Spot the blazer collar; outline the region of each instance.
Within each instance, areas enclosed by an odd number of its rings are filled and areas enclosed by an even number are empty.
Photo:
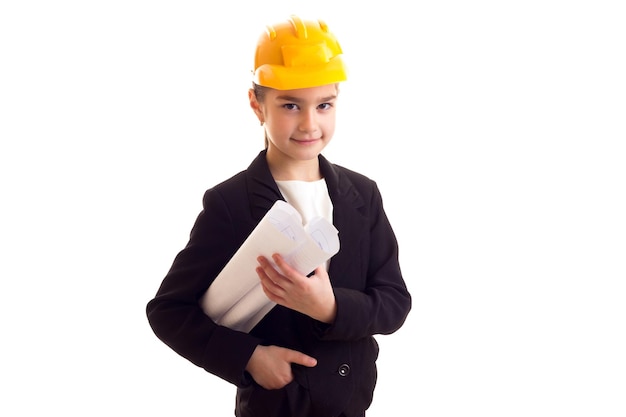
[[[278,199],[285,200],[270,172],[266,157],[266,150],[262,150],[252,162],[247,170],[247,179],[248,195],[250,196],[251,212],[254,219],[260,220]],[[326,181],[331,200],[335,206],[340,205],[347,205],[357,209],[363,205],[363,201],[360,195],[348,177],[335,166],[328,161],[324,156],[319,155],[320,170]]]

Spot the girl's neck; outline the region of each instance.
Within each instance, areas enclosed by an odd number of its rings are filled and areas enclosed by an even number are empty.
[[[318,158],[303,161],[279,159],[280,160],[273,160],[276,158],[271,158],[268,153],[268,157],[267,159],[270,171],[274,179],[278,181],[286,181],[293,180],[306,181],[308,182],[323,179],[319,168],[319,162]]]

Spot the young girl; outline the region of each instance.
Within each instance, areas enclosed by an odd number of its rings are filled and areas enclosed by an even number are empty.
[[[347,78],[339,43],[323,22],[305,20],[293,15],[288,21],[269,26],[258,42],[255,59],[253,88],[249,92],[250,106],[265,129],[265,148],[244,171],[205,192],[201,211],[191,232],[188,244],[177,256],[154,298],[147,305],[148,319],[156,335],[181,356],[237,387],[235,415],[239,417],[305,417],[364,416],[372,401],[377,374],[376,365],[378,346],[373,335],[393,333],[403,324],[411,307],[411,300],[399,267],[397,241],[384,211],[381,196],[375,182],[362,175],[331,163],[320,154],[334,134],[338,84]],[[271,261],[259,256],[256,272],[266,296],[277,304],[248,334],[218,325],[204,314],[199,302],[209,286],[275,201],[286,200],[300,212],[305,223],[314,216],[325,216],[339,231],[340,251],[310,276],[300,275],[276,253]]]

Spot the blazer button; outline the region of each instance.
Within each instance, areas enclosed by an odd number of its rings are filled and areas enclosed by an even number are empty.
[[[338,371],[339,375],[343,377],[347,376],[350,372],[350,366],[346,364],[342,364],[338,369]]]

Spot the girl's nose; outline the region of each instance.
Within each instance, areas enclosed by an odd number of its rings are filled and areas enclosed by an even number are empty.
[[[299,130],[303,132],[310,133],[315,132],[317,128],[317,124],[316,115],[315,111],[310,111],[308,112],[304,112],[301,121],[300,119]]]

